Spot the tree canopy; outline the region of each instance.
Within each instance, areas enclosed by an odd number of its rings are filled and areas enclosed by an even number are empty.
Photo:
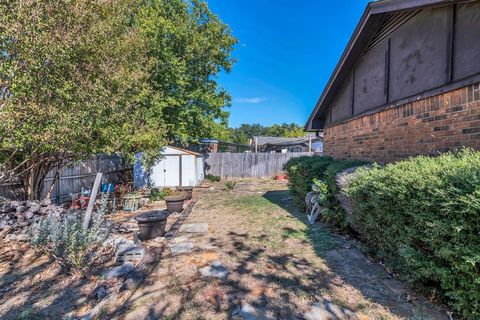
[[[29,198],[38,198],[46,175],[52,167],[87,157],[92,154],[120,152],[128,157],[141,150],[150,160],[159,155],[158,151],[164,144],[214,135],[225,127],[228,115],[224,108],[229,105],[230,97],[215,81],[216,75],[223,70],[229,72],[234,62],[230,54],[236,41],[228,27],[210,12],[206,4],[197,0],[57,0],[45,1],[23,0],[5,0],[0,5],[0,161],[4,170],[24,182]]]
[[[294,123],[286,124],[288,123],[279,124],[275,124],[271,126],[263,126],[259,124],[247,124],[243,123],[237,128],[229,128],[229,135],[227,139],[232,142],[243,144],[248,144],[250,139],[254,136],[260,136],[283,137],[300,137],[305,135],[304,128]]]

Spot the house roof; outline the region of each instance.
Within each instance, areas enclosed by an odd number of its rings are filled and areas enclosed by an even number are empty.
[[[320,116],[327,110],[335,95],[347,79],[350,74],[352,69],[357,61],[368,47],[374,36],[381,27],[387,16],[393,13],[397,13],[430,7],[446,5],[454,3],[472,1],[470,0],[384,0],[382,1],[370,2],[367,6],[357,26],[332,74],[306,124],[305,130],[309,131],[312,130],[312,121]]]

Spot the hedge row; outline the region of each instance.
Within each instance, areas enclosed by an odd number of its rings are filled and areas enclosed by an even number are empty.
[[[334,223],[338,226],[343,228],[346,227],[346,220],[343,210],[341,209],[335,196],[337,189],[335,178],[336,174],[348,168],[364,164],[364,162],[355,160],[335,160],[331,157],[317,156],[304,156],[290,159],[284,166],[284,170],[288,173],[289,179],[289,187],[297,202],[303,205],[306,196],[311,190],[313,179],[321,180],[327,183],[328,187],[328,193],[327,197],[326,210],[322,213],[322,217],[326,220]]]
[[[375,166],[369,170],[359,169],[346,191],[355,203],[355,219],[361,235],[375,251],[385,256],[386,261],[393,265],[406,280],[440,292],[457,312],[470,319],[480,319],[480,153],[468,149],[455,154],[450,153],[434,158],[422,156],[382,167]]]

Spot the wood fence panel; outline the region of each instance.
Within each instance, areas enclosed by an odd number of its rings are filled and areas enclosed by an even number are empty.
[[[282,172],[284,164],[291,158],[302,156],[310,156],[314,153],[210,153],[205,156],[205,173],[210,174],[224,178],[268,178],[273,176],[277,173]]]
[[[132,178],[132,168],[126,164],[124,160],[119,156],[115,155],[100,155],[81,162],[71,164],[60,168],[59,174],[55,179],[57,168],[52,169],[47,175],[44,184],[42,198],[45,197],[53,182],[54,185],[52,191],[51,198],[59,202],[63,202],[69,200],[71,194],[79,193],[84,188],[91,188],[93,184],[97,172],[103,172],[103,177],[102,182],[115,183],[123,182]],[[0,196],[11,199],[20,199],[24,198],[24,191],[21,185],[15,184],[0,184]]]

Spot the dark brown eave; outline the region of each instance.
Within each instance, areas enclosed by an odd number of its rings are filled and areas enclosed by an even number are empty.
[[[312,124],[313,120],[322,116],[332,101],[336,93],[341,87],[350,74],[358,59],[362,54],[373,36],[385,17],[386,14],[395,12],[429,7],[446,5],[459,2],[466,2],[461,0],[383,0],[385,1],[370,2],[367,6],[343,53],[312,112],[305,126],[305,131],[319,131],[319,129],[312,129]]]

